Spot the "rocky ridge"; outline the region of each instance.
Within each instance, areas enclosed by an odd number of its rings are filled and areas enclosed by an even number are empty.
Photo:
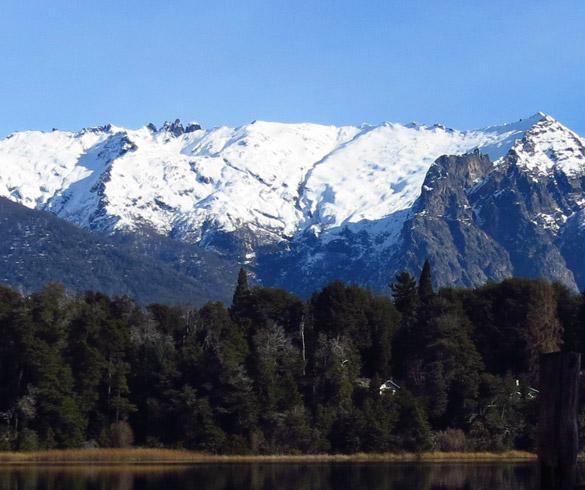
[[[196,123],[184,125],[179,121],[130,130],[109,125],[75,132],[17,132],[0,141],[0,194],[27,207],[48,211],[87,230],[112,234],[157,235],[213,251],[234,263],[247,264],[263,284],[282,286],[305,295],[335,277],[383,290],[395,272],[406,268],[416,274],[424,258],[430,258],[438,285],[473,285],[514,275],[547,277],[573,287],[585,287],[581,250],[584,210],[585,145],[582,138],[542,112],[516,123],[465,132],[438,126],[390,124],[339,127],[308,124],[253,123],[237,128],[222,127],[206,130]]]

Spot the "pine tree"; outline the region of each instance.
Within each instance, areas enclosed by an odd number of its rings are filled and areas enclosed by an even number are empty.
[[[100,342],[101,326],[105,316],[105,309],[99,299],[87,293],[84,301],[78,301],[77,314],[70,324],[68,335],[67,347],[65,354],[74,375],[75,389],[80,410],[86,420],[87,429],[92,438],[96,438],[101,430],[102,426],[96,427],[94,422],[100,418],[97,414],[100,389],[105,368],[105,359],[99,343]]]
[[[429,450],[431,446],[431,429],[425,409],[420,400],[416,398],[407,389],[402,389],[399,395],[400,413],[396,427],[399,440],[399,448],[417,452],[422,451]]]
[[[431,364],[428,369],[427,390],[427,397],[428,415],[432,422],[436,425],[447,409],[448,399],[447,386],[445,381],[443,363],[439,361]]]
[[[393,304],[386,298],[372,298],[367,312],[369,328],[371,330],[372,340],[371,348],[362,351],[364,375],[368,376],[379,375],[385,379],[390,375],[392,343],[392,339],[398,326],[400,316]]]
[[[73,302],[67,296],[62,285],[49,284],[31,298],[31,320],[35,323],[27,348],[30,361],[30,379],[38,390],[37,407],[38,428],[45,446],[49,447],[54,444],[60,448],[81,446],[86,424],[75,398],[73,373],[64,356],[64,349],[67,344],[67,335]]]
[[[390,286],[395,305],[397,310],[404,315],[410,315],[414,310],[417,303],[417,287],[415,278],[408,272],[405,271],[397,274],[395,282],[391,283]]]
[[[229,310],[232,319],[241,326],[244,330],[248,330],[252,326],[253,306],[253,295],[249,287],[247,271],[242,267],[239,272],[236,287],[233,295],[232,304]]]
[[[235,308],[240,303],[242,299],[246,297],[249,293],[248,275],[246,270],[241,266],[238,276],[237,284],[233,296],[232,304]]]
[[[420,299],[424,302],[428,301],[434,294],[432,282],[432,277],[430,264],[428,258],[427,258],[424,263],[419,280],[418,291]]]

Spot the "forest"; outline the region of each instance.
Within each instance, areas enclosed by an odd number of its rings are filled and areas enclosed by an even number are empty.
[[[141,305],[127,297],[110,297],[94,291],[74,295],[58,284],[48,284],[36,294],[26,295],[0,285],[0,450],[26,451],[57,448],[132,446],[182,448],[224,454],[289,454],[424,451],[498,451],[510,449],[534,450],[538,383],[538,355],[563,349],[581,351],[585,342],[585,304],[583,296],[560,285],[537,279],[510,279],[472,289],[432,288],[431,269],[427,261],[417,279],[405,271],[392,280],[385,296],[336,280],[305,301],[283,290],[250,285],[247,271],[241,269],[230,306],[214,301],[198,309],[160,304]],[[585,426],[585,410],[580,410],[580,424]]]

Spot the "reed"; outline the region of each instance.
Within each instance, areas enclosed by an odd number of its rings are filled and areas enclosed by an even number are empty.
[[[129,448],[127,449],[76,449],[27,452],[0,452],[0,464],[115,464],[168,464],[257,463],[325,463],[388,462],[488,462],[495,461],[510,462],[535,460],[536,456],[532,453],[520,451],[492,452],[437,452],[415,453],[361,453],[345,455],[329,454],[288,455],[281,454],[273,455],[220,455],[182,450],[147,448]]]

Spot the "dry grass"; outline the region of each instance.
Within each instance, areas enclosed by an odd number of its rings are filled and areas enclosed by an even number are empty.
[[[129,449],[81,449],[28,452],[0,452],[0,464],[106,464],[110,465],[147,464],[190,464],[239,463],[305,463],[408,462],[482,462],[501,461],[510,462],[535,460],[535,454],[519,451],[510,451],[498,453],[484,452],[448,452],[408,453],[362,453],[347,455],[320,454],[316,455],[218,455],[187,451],[166,449],[133,448]]]

